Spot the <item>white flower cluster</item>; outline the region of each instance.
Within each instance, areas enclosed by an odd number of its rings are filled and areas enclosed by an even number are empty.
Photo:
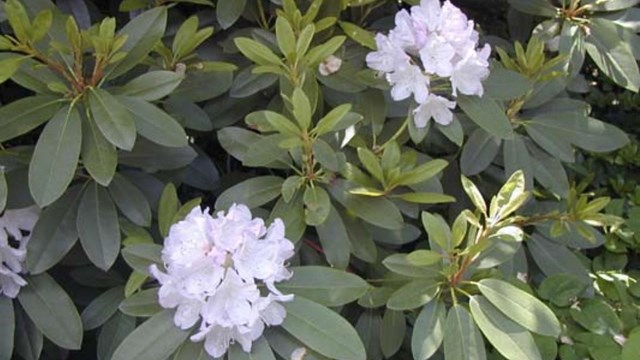
[[[30,234],[38,219],[39,213],[39,209],[36,205],[22,209],[6,210],[0,218],[0,294],[14,299],[18,294],[21,287],[27,285],[26,281],[18,274],[25,270],[24,263],[26,256],[26,247]],[[28,232],[28,235],[24,235],[23,232]]]
[[[457,104],[448,98],[433,93],[432,82],[448,80],[453,98],[459,94],[483,96],[482,81],[489,75],[488,60],[491,51],[489,45],[477,50],[479,37],[478,32],[474,30],[474,24],[456,7],[448,0],[441,5],[440,0],[422,0],[420,5],[411,7],[411,13],[403,9],[395,15],[395,26],[388,35],[376,34],[377,51],[368,54],[366,60],[369,67],[386,74],[387,81],[392,85],[391,94],[392,98],[397,101],[409,98],[412,94],[418,106],[414,111],[414,121],[417,127],[423,128],[432,117],[438,124],[447,125],[453,121],[453,110]]]
[[[197,207],[183,220],[173,225],[164,243],[162,257],[166,270],[166,274],[152,264],[151,273],[160,282],[159,303],[166,308],[177,308],[173,322],[182,329],[188,329],[202,319],[198,332],[190,338],[193,342],[205,340],[205,350],[215,358],[223,356],[231,343],[238,342],[247,353],[251,351],[252,343],[262,335],[265,326],[280,325],[286,316],[285,308],[279,302],[292,300],[294,295],[284,295],[274,287],[275,283],[289,278],[293,275],[286,267],[286,262],[294,253],[294,246],[285,236],[284,223],[278,218],[267,228],[262,219],[254,218],[247,206],[234,204],[226,215],[221,211],[214,217]],[[258,286],[259,282],[266,285],[262,294]]]

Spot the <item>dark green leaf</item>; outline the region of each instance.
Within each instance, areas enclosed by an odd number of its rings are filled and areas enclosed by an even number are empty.
[[[124,299],[124,287],[120,286],[109,289],[92,300],[92,302],[82,311],[81,316],[84,330],[91,330],[103,325],[117,311],[121,301]]]
[[[62,101],[56,98],[45,96],[34,96],[21,99],[0,107],[0,143],[26,133],[37,127],[48,120],[59,110],[62,105]]]
[[[460,159],[460,166],[463,174],[468,176],[475,175],[485,170],[493,161],[498,153],[501,144],[501,140],[493,136],[481,129],[476,129],[470,136],[464,145]]]
[[[406,331],[406,320],[403,312],[387,309],[384,314],[382,322],[380,338],[380,346],[385,357],[388,358],[396,354],[402,345]]]
[[[126,107],[112,95],[106,91],[98,88],[92,88],[88,95],[89,105],[92,116],[100,131],[110,143],[122,149],[128,150],[132,150],[136,137],[136,130],[134,121]]]
[[[39,360],[43,345],[43,338],[42,334],[33,322],[29,318],[28,316],[20,306],[14,306],[16,326],[15,331],[15,352],[21,356],[24,360]]]
[[[387,308],[394,310],[409,310],[417,308],[426,304],[433,300],[440,290],[439,288],[439,284],[432,279],[417,279],[403,286],[391,295],[387,302]]]
[[[146,227],[150,226],[151,222],[151,212],[150,207],[143,193],[120,174],[116,174],[108,189],[111,196],[122,213],[135,224]]]
[[[132,317],[149,317],[163,310],[163,309],[158,302],[158,288],[153,288],[151,289],[143,290],[125,299],[119,306],[120,311]]]
[[[96,182],[104,186],[108,186],[114,176],[118,162],[118,156],[116,148],[107,140],[101,132],[93,119],[89,117],[84,117],[82,123],[82,146],[81,153],[83,164],[85,168]]]
[[[250,208],[258,207],[278,197],[280,194],[281,187],[283,182],[282,178],[275,176],[262,176],[246,180],[228,189],[221,194],[216,201],[215,209],[228,209],[234,203],[244,204]]]
[[[156,172],[160,170],[171,170],[181,168],[190,164],[197,156],[196,151],[190,146],[171,148],[159,145],[139,137],[134,148],[129,152],[120,152],[118,157],[121,164],[140,168],[148,172]]]
[[[83,332],[81,319],[72,301],[63,289],[47,274],[39,275],[27,277],[28,285],[21,289],[18,299],[29,317],[44,334],[49,339],[56,344],[67,349],[80,349],[82,341]]]
[[[131,97],[122,96],[118,96],[117,99],[128,110],[134,121],[136,129],[142,136],[158,144],[169,147],[183,147],[188,146],[187,135],[181,125],[171,116],[154,105],[143,100]]]
[[[133,244],[125,247],[122,251],[122,255],[128,265],[132,267],[136,271],[140,273],[149,275],[149,267],[153,264],[161,264],[162,262],[161,256],[162,246],[158,244],[152,244],[145,243],[141,244]]]
[[[230,346],[228,353],[228,360],[276,360],[270,347],[268,342],[263,337],[253,342],[251,352],[249,353],[245,352],[242,348],[238,342],[234,345]]]
[[[481,127],[490,134],[498,138],[503,139],[510,138],[513,134],[512,126],[504,111],[497,102],[488,98],[481,98],[474,96],[460,96],[456,99],[458,104],[471,120]]]
[[[0,317],[0,359],[11,359],[14,346],[14,331],[16,326],[15,321],[15,316],[14,312],[13,301],[11,298],[4,296],[0,296],[0,314],[3,314]]]
[[[150,71],[133,79],[118,90],[118,93],[124,95],[139,98],[146,101],[153,101],[158,100],[172,93],[180,84],[185,76],[172,71],[158,70],[160,71]]]
[[[173,223],[173,218],[180,206],[175,185],[169,181],[165,187],[160,198],[158,209],[158,224],[161,237],[164,237],[168,236],[170,227]]]
[[[328,202],[327,207],[329,211],[327,218],[322,224],[316,226],[318,237],[323,248],[327,260],[330,265],[339,269],[344,269],[349,265],[350,246],[348,233],[340,215],[335,208]],[[326,201],[329,201],[328,195]]]
[[[101,329],[98,336],[97,351],[98,360],[110,360],[115,350],[122,341],[128,335],[135,329],[136,322],[135,318],[126,315],[118,312],[108,320]]]
[[[246,0],[220,0],[217,2],[216,17],[217,19],[223,29],[226,29],[232,26],[237,20],[243,12],[247,2]]]
[[[356,300],[361,297],[365,293],[369,286],[366,282],[356,275],[346,272],[326,267],[312,266],[304,266],[289,269],[293,272],[293,278],[278,284],[278,289],[285,293],[292,293],[297,296],[301,296],[326,306],[333,307],[341,306]]]

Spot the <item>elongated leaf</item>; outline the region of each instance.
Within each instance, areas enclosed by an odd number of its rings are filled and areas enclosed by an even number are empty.
[[[89,117],[84,117],[82,123],[82,133],[83,133],[81,154],[84,167],[89,173],[95,181],[104,186],[108,186],[114,176],[118,162],[118,155],[115,146],[110,143],[104,136],[93,119]]]
[[[106,271],[110,268],[115,261],[118,255],[120,247],[120,232],[117,213],[115,206],[106,189],[100,186],[96,183],[91,183],[85,191],[80,202],[77,219],[77,226],[81,244],[90,260],[98,267]]]
[[[38,140],[29,168],[29,186],[33,198],[40,207],[45,207],[60,197],[65,191],[74,177],[81,148],[81,141],[82,137],[80,117],[76,109],[65,106],[57,113],[44,129]]]
[[[387,359],[397,353],[402,345],[406,331],[406,320],[403,312],[387,309],[384,314],[380,331],[380,346],[383,354]]]
[[[203,343],[197,343],[190,341],[185,341],[176,352],[172,360],[210,360],[212,359],[206,351]]]
[[[275,176],[262,176],[250,179],[236,185],[228,189],[222,194],[218,198],[215,205],[215,209],[227,209],[234,203],[239,203],[244,204],[250,208],[258,207],[278,197],[280,194],[281,187],[283,182],[282,178]]]
[[[139,98],[143,100],[150,101],[158,100],[170,94],[181,82],[185,76],[172,71],[159,70],[161,71],[151,71],[144,74],[133,79],[117,91],[123,95]]]
[[[444,352],[446,360],[486,360],[485,346],[481,335],[474,323],[471,315],[463,306],[458,304],[453,306],[449,311],[446,321],[444,336]]]
[[[559,336],[561,330],[558,320],[552,311],[539,300],[527,293],[504,281],[493,279],[483,279],[478,284],[478,288],[483,295],[497,308],[508,317],[525,328],[533,332],[543,335],[555,337]]]
[[[15,306],[14,308],[16,325],[15,332],[15,352],[26,360],[36,360],[40,359],[40,355],[43,347],[43,337],[40,331],[20,306]]]
[[[4,170],[3,166],[1,169],[0,167],[0,213],[4,211],[5,209],[6,204],[8,195],[8,189]]]
[[[247,2],[246,0],[221,0],[217,2],[216,17],[222,28],[226,29],[233,25],[243,12]]]
[[[410,282],[393,293],[387,302],[387,308],[394,310],[408,310],[417,308],[424,305],[433,300],[439,291],[439,284],[432,279],[418,279]]]
[[[101,132],[108,141],[121,149],[132,150],[136,137],[136,130],[134,121],[126,107],[112,95],[104,90],[95,88],[90,91],[88,96],[89,102],[89,106],[92,116]]]
[[[128,315],[135,317],[150,317],[164,309],[158,304],[158,288],[153,288],[151,289],[143,290],[125,299],[119,306],[120,311]]]
[[[556,274],[565,273],[573,275],[580,280],[583,284],[590,285],[592,281],[587,271],[580,261],[567,247],[550,241],[541,236],[540,234],[534,233],[531,238],[527,243],[528,248],[533,259],[543,273],[549,276]]]
[[[60,346],[67,349],[80,349],[83,335],[82,323],[79,315],[72,301],[63,289],[47,274],[38,275],[27,277],[28,285],[22,288],[18,296],[21,305],[29,316],[29,317],[48,339]]]
[[[122,341],[135,329],[136,323],[135,318],[126,315],[118,312],[108,320],[101,329],[98,337],[97,352],[98,360],[110,360],[115,350]]]
[[[81,192],[79,187],[72,187],[57,201],[42,212],[38,221],[32,232],[30,239],[27,245],[27,267],[31,274],[38,274],[47,270],[59,262],[71,249],[78,239],[78,234],[76,223],[77,211],[81,196]]]
[[[124,298],[124,288],[121,286],[115,287],[108,290],[98,296],[82,311],[81,316],[84,330],[91,330],[103,325],[118,309],[119,304]]]
[[[259,65],[277,65],[282,63],[281,59],[276,55],[266,46],[254,40],[246,38],[236,38],[234,41],[235,44],[242,53],[245,56],[254,62]]]
[[[134,121],[136,129],[141,135],[149,140],[161,145],[169,147],[183,147],[188,145],[187,136],[182,126],[171,116],[154,105],[137,98],[122,96],[115,97],[129,112]]]
[[[504,111],[495,101],[488,98],[481,98],[474,96],[458,96],[457,103],[468,116],[474,122],[490,134],[498,138],[503,139],[510,138],[513,133],[511,124]]]
[[[118,35],[126,35],[127,39],[121,50],[127,54],[121,61],[117,62],[113,68],[107,71],[107,78],[115,78],[127,72],[143,60],[143,59],[161,39],[165,32],[167,20],[167,8],[163,6],[157,6],[139,15],[125,25],[118,33]]]
[[[431,357],[438,349],[441,345],[444,338],[446,315],[446,309],[444,303],[440,301],[432,301],[423,307],[418,316],[414,325],[411,341],[411,348],[414,359],[419,360],[425,360]]]
[[[297,297],[291,302],[284,303],[288,315],[281,326],[293,336],[301,341],[307,346],[325,356],[336,359],[353,360],[366,360],[366,355],[364,346],[354,328],[341,316],[323,306],[301,297]]]
[[[524,12],[528,14],[547,17],[555,17],[557,14],[556,9],[549,1],[545,0],[509,0],[509,4],[518,10]]]
[[[474,320],[484,335],[499,352],[508,359],[513,360],[541,360],[542,358],[533,337],[527,330],[504,315],[482,296],[473,296],[470,300],[470,307]]]
[[[111,196],[122,213],[131,221],[138,225],[148,227],[151,222],[151,212],[149,204],[144,195],[137,187],[129,182],[126,178],[119,174],[116,174],[108,189]]]
[[[120,164],[140,168],[148,172],[156,172],[160,170],[171,170],[181,168],[187,166],[197,157],[197,153],[191,146],[179,147],[169,147],[158,145],[143,138],[139,138],[131,152],[122,151],[118,155]]]
[[[114,352],[112,360],[151,360],[166,359],[172,353],[186,340],[189,335],[189,331],[182,330],[173,323],[173,310],[165,310],[155,315],[141,325],[126,337]]]
[[[472,133],[463,147],[460,162],[462,173],[468,176],[475,175],[485,170],[492,163],[499,151],[501,142],[500,139],[481,129],[477,129]]]
[[[7,360],[11,358],[13,352],[14,344],[15,318],[13,303],[12,299],[5,296],[0,296],[0,314],[3,314],[0,317],[0,359]]]
[[[62,105],[61,99],[45,96],[34,96],[24,98],[0,107],[0,143],[26,133],[37,127],[51,118],[58,110]]]
[[[316,228],[320,242],[324,250],[326,258],[330,265],[339,269],[345,269],[349,263],[350,248],[348,232],[340,215],[333,205],[329,204],[329,213],[327,219],[321,224],[316,226]]]
[[[308,299],[323,305],[331,307],[341,306],[356,300],[362,296],[366,292],[369,287],[368,283],[356,275],[347,272],[325,267],[311,266],[289,268],[293,273],[293,278],[278,284],[278,289],[285,293],[292,293],[298,296],[302,296]]]
[[[158,244],[134,244],[126,247],[122,250],[122,254],[126,262],[137,272],[149,275],[149,266],[153,264],[162,264],[161,256],[162,246]]]
[[[270,347],[268,342],[263,337],[253,342],[251,352],[249,353],[245,352],[240,345],[237,343],[229,348],[228,356],[228,360],[275,360],[275,357]]]

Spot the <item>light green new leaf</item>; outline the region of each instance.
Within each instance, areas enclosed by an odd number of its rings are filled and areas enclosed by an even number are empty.
[[[21,99],[0,107],[0,143],[26,133],[39,126],[51,118],[58,110],[62,105],[61,99],[45,96],[34,96]]]
[[[124,150],[131,150],[136,140],[136,129],[134,121],[126,107],[112,95],[106,91],[98,88],[92,88],[88,94],[88,102],[92,117],[103,135],[110,143]]]
[[[433,215],[427,212],[422,212],[422,223],[429,236],[429,240],[435,243],[442,249],[447,252],[453,250],[453,246],[451,236],[451,231],[447,223],[441,216],[437,215]]]
[[[172,71],[158,70],[156,71],[150,71],[133,79],[122,87],[118,89],[118,93],[124,95],[139,98],[146,101],[153,101],[158,100],[172,93],[173,90],[178,87],[184,78],[185,76]]]
[[[29,187],[33,198],[40,207],[45,207],[60,197],[65,191],[74,177],[80,153],[82,140],[81,119],[76,108],[65,106],[54,115],[53,119],[47,124],[39,138],[29,167]]]
[[[278,46],[281,52],[288,59],[293,61],[293,54],[299,56],[304,54],[296,54],[296,40],[294,32],[289,21],[285,18],[287,17],[279,16],[276,19],[276,34]]]
[[[2,213],[3,212],[5,208],[8,195],[8,189],[5,175],[3,167],[0,167],[0,213]]]
[[[239,18],[243,12],[247,2],[247,0],[220,0],[217,2],[216,17],[222,29],[226,29],[232,26]]]
[[[490,134],[498,138],[503,139],[510,138],[513,134],[512,126],[503,109],[496,101],[489,98],[480,98],[476,96],[466,96],[462,95],[457,98],[458,104],[461,108],[469,117],[474,122]]]
[[[157,265],[162,264],[161,254],[162,250],[162,246],[154,243],[142,243],[140,244],[133,244],[125,247],[122,251],[122,255],[127,264],[136,271],[143,274],[150,275],[149,268],[153,263]]]
[[[169,182],[164,188],[159,201],[158,210],[158,225],[161,236],[166,237],[169,233],[169,229],[173,223],[172,221],[180,206],[176,188],[173,183]]]
[[[508,317],[517,323],[529,330],[538,334],[555,337],[559,337],[561,329],[559,322],[554,313],[543,303],[533,296],[504,281],[493,279],[482,279],[477,285],[481,293],[497,308]]]
[[[392,196],[395,198],[401,199],[407,202],[421,204],[434,204],[455,202],[455,198],[451,196],[439,193],[421,192],[413,192],[409,193],[401,194]]]
[[[91,301],[87,307],[82,311],[81,316],[84,330],[91,330],[103,325],[112,315],[116,313],[121,302],[124,298],[123,286],[119,286],[110,289],[99,295]]]
[[[100,131],[93,118],[88,117],[84,117],[82,123],[82,134],[83,132],[81,155],[84,167],[95,181],[104,186],[108,186],[114,176],[118,162],[118,156],[116,148],[108,141]]]
[[[438,349],[441,345],[444,338],[446,315],[446,307],[442,301],[432,301],[423,307],[418,316],[415,322],[411,340],[411,348],[414,359],[419,360],[425,360],[431,357]]]
[[[173,323],[174,310],[165,310],[152,317],[137,328],[125,338],[115,351],[111,360],[151,360],[166,359],[168,355],[174,352],[186,340],[189,335],[189,331],[182,330]]]
[[[426,304],[433,300],[434,298],[440,291],[439,284],[432,279],[418,279],[410,282],[393,293],[387,302],[387,306],[389,309],[401,311],[402,310],[409,310],[417,308]]]
[[[330,358],[345,360],[366,360],[365,348],[356,331],[346,320],[336,313],[319,304],[298,296],[292,302],[283,303],[288,313],[281,327],[310,348]]]
[[[301,296],[323,305],[331,307],[336,307],[341,306],[356,300],[362,296],[366,292],[369,287],[368,283],[355,274],[327,267],[313,266],[291,267],[290,269],[293,273],[293,277],[278,284],[278,288],[284,293],[291,293],[297,296]]]
[[[511,360],[542,360],[541,356],[533,337],[527,330],[504,315],[482,296],[472,296],[469,303],[471,312],[476,323],[482,332],[489,341],[502,355]]]
[[[151,210],[148,202],[142,191],[132,184],[124,177],[117,173],[108,188],[111,196],[122,213],[135,224],[146,227],[150,226],[151,222]]]
[[[407,172],[403,173],[401,178],[399,182],[400,185],[413,185],[421,183],[433,177],[439,173],[448,166],[448,162],[444,160],[440,159],[436,159],[427,162]]]
[[[143,290],[128,297],[119,305],[119,310],[123,313],[133,317],[150,317],[164,309],[158,303],[158,288],[152,288],[150,289]]]
[[[640,352],[640,333],[637,329],[630,334],[630,335],[627,339],[623,347],[622,352],[622,360],[635,360]]]
[[[471,180],[464,176],[461,176],[461,180],[463,188],[467,195],[475,206],[479,209],[486,215],[487,207],[485,200],[479,190]]]
[[[237,184],[223,192],[216,201],[215,206],[216,209],[227,209],[234,203],[244,204],[250,208],[254,208],[263,205],[272,200],[280,196],[283,179],[276,176],[262,176],[249,179]]]
[[[353,40],[361,45],[366,47],[372,50],[376,50],[377,48],[374,36],[373,34],[355,24],[348,22],[342,21],[338,21],[338,25],[341,27],[345,34]]]
[[[11,298],[4,296],[0,296],[0,314],[3,314],[0,317],[0,359],[11,359],[14,347],[15,316],[14,312],[13,301]]]
[[[444,334],[444,352],[446,360],[486,360],[485,345],[481,335],[474,323],[472,316],[462,305],[457,304],[450,309],[447,316]]]
[[[83,332],[81,319],[72,301],[64,290],[47,274],[31,276],[26,278],[28,284],[19,292],[18,299],[21,305],[30,318],[46,337],[59,346],[68,349],[80,349],[82,341]]]
[[[29,241],[27,245],[27,257],[26,261],[28,270],[32,274],[39,274],[49,269],[59,262],[71,249],[75,244],[78,239],[78,233],[76,225],[76,221],[78,205],[82,194],[80,187],[72,187],[57,201],[45,209],[41,213],[40,217],[33,230]]]
[[[525,177],[523,171],[519,170],[513,173],[499,191],[497,195],[493,197],[490,204],[489,215],[493,220],[503,219],[515,211],[523,205],[528,198],[528,194],[525,190]]]
[[[89,259],[99,268],[105,271],[111,267],[117,258],[120,248],[120,231],[117,212],[114,204],[105,188],[94,182],[89,184],[83,195],[79,206],[77,220],[76,222],[82,246]]]
[[[306,54],[305,58],[305,62],[311,66],[315,66],[326,59],[329,56],[335,53],[342,45],[347,38],[344,36],[335,36],[328,40],[328,41],[313,48]]]
[[[234,41],[235,44],[242,53],[245,56],[254,62],[259,65],[275,65],[277,66],[282,64],[282,60],[276,55],[266,46],[254,40],[247,38],[236,38]],[[227,0],[232,1],[234,0]]]

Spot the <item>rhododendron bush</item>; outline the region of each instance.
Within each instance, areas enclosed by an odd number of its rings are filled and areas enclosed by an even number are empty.
[[[56,0],[0,0],[0,359],[190,360],[194,359],[377,360],[386,359],[509,360],[640,359],[640,189],[637,185],[640,150],[636,141],[640,80],[640,0]]]

